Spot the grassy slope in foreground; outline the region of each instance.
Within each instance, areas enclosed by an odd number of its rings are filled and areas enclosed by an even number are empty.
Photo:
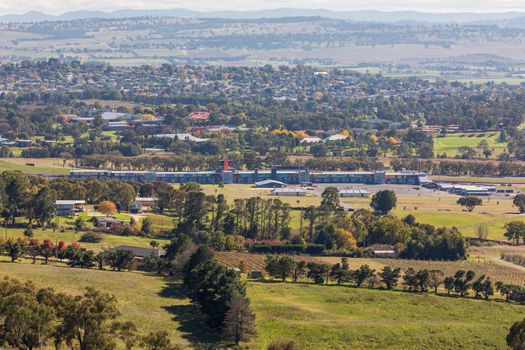
[[[185,343],[177,329],[179,324],[173,321],[173,314],[168,311],[176,305],[183,307],[189,304],[189,300],[161,297],[160,293],[165,292],[169,284],[161,278],[136,272],[130,272],[120,273],[112,271],[106,271],[79,269],[57,266],[36,264],[34,265],[28,262],[14,264],[7,262],[6,257],[1,257],[0,262],[0,278],[7,276],[25,281],[30,280],[38,287],[52,287],[58,291],[73,294],[81,293],[85,287],[92,286],[101,291],[112,293],[117,297],[119,309],[122,313],[123,320],[131,320],[136,323],[140,331],[147,332],[162,329],[167,330],[174,341]]]
[[[271,283],[248,282],[248,293],[257,316],[257,327],[259,335],[249,347],[255,349],[263,349],[270,341],[278,339],[295,339],[303,349],[390,349],[502,349],[508,329],[512,323],[525,317],[525,307],[496,301],[489,302],[430,295],[422,295],[332,286],[317,286],[309,284]],[[123,273],[26,264],[15,264],[0,262],[0,276],[6,275],[23,280],[31,280],[38,286],[51,286],[60,291],[75,293],[90,285],[116,295],[124,319],[134,321],[145,332],[157,329],[166,329],[178,344],[187,344],[192,340],[206,342],[210,340],[197,313],[188,300],[166,296],[175,294],[166,292],[167,283],[160,278],[138,273]]]
[[[272,339],[293,339],[299,343],[302,349],[480,349],[505,349],[505,337],[512,323],[523,318],[525,314],[525,306],[511,305],[496,301],[468,300],[443,296],[423,295],[352,288],[348,287],[259,283],[250,283],[248,291],[258,318],[259,337],[256,343],[256,348],[261,349]]]

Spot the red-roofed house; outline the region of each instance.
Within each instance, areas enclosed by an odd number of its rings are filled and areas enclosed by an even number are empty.
[[[208,112],[193,112],[188,115],[188,118],[192,120],[199,121],[206,121],[209,119],[210,113]]]

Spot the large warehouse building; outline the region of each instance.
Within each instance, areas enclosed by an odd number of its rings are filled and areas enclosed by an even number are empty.
[[[69,178],[86,179],[90,178],[97,179],[111,179],[129,181],[145,182],[162,181],[172,183],[196,182],[202,184],[252,184],[267,180],[279,181],[285,184],[304,184],[308,183],[343,184],[389,184],[420,185],[429,181],[425,173],[413,171],[391,172],[380,171],[362,172],[322,172],[312,171],[302,168],[288,168],[275,166],[268,170],[237,171],[228,169],[227,163],[222,169],[215,171],[191,172],[164,172],[130,171],[90,170],[72,170]]]

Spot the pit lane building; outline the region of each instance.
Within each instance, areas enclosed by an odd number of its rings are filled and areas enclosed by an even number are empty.
[[[261,181],[270,180],[276,181],[291,185],[298,184],[383,184],[419,185],[429,182],[427,175],[421,172],[411,171],[392,172],[378,171],[360,172],[312,171],[302,168],[294,168],[275,166],[268,170],[261,170],[241,171],[229,169],[227,160],[223,167],[217,171],[183,172],[165,172],[131,171],[89,170],[71,170],[69,177],[77,179],[97,179],[104,180],[109,179],[142,182],[148,182],[161,181],[171,183],[177,183],[194,182],[202,184],[254,184]]]

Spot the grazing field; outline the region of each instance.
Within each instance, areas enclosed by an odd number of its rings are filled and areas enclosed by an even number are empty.
[[[294,339],[302,349],[463,349],[505,349],[505,337],[512,323],[523,318],[525,314],[523,306],[507,304],[495,301],[487,302],[432,295],[421,295],[398,292],[390,292],[333,286],[297,285],[278,283],[250,283],[248,290],[253,306],[258,317],[257,321],[259,334],[255,348],[262,350],[270,339]]]
[[[246,346],[252,349],[263,349],[272,341],[282,339],[293,339],[303,349],[422,349],[505,349],[505,337],[511,324],[525,317],[525,306],[505,303],[498,300],[486,301],[448,297],[441,295],[420,294],[352,288],[345,286],[318,286],[310,284],[302,284],[259,282],[248,282],[247,289],[254,310],[257,316],[258,337]],[[137,272],[119,272],[77,269],[26,263],[11,264],[0,260],[0,275],[13,277],[22,280],[30,280],[39,287],[52,287],[59,291],[72,294],[80,293],[84,287],[90,286],[114,294],[117,298],[122,320],[133,320],[142,332],[164,329],[168,331],[173,341],[187,348],[217,348],[218,337],[205,326],[196,307],[182,296],[180,287],[161,278]]]
[[[493,150],[492,158],[494,158],[505,151],[507,144],[506,142],[499,142],[498,138],[499,136],[499,132],[483,132],[479,133],[469,133],[449,134],[444,137],[434,138],[434,154],[445,154],[449,157],[456,157],[459,147],[466,146],[476,149],[482,158],[483,156],[481,150],[477,148],[479,143],[484,140],[487,141],[489,148]]]

